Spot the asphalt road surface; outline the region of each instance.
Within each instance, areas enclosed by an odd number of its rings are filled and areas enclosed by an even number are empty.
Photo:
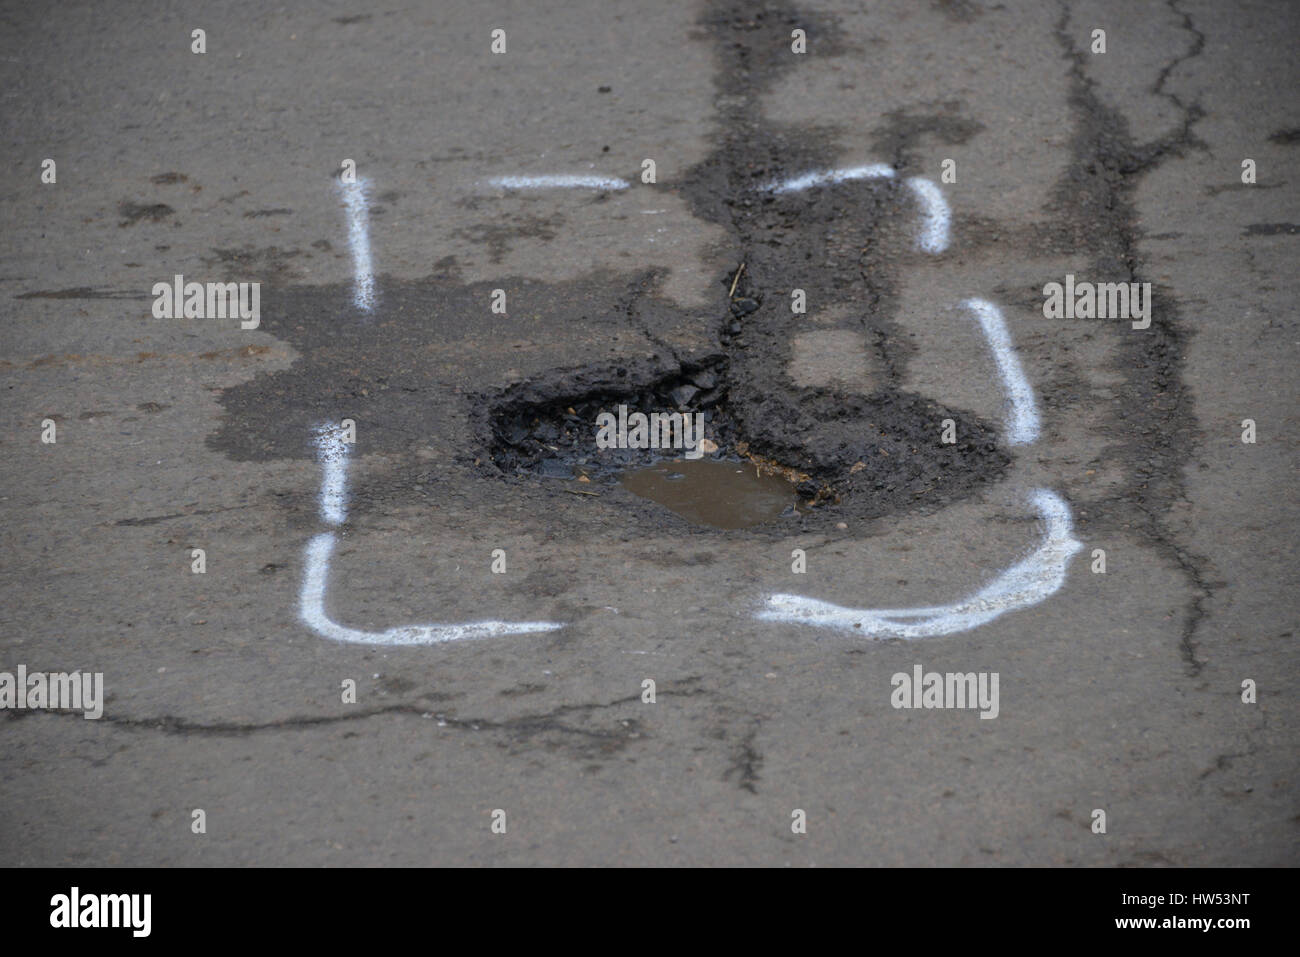
[[[627,2],[288,3],[5,5],[0,20],[1,126],[7,173],[0,191],[0,695],[0,864],[73,865],[1281,865],[1297,863],[1297,233],[1300,229],[1300,7],[1288,2]],[[798,483],[796,508],[745,529],[711,528],[632,493],[596,449],[594,414],[631,410],[707,412],[718,460],[781,468]],[[19,705],[18,671],[102,674],[102,715]],[[256,319],[163,309],[174,279],[260,285]],[[1044,314],[1045,286],[1133,282],[1132,314]],[[917,670],[998,683],[979,708],[905,687]]]

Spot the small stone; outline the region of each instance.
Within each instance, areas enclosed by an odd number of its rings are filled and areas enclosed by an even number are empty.
[[[847,524],[843,522],[838,522],[835,527],[840,530],[847,530]]]
[[[687,405],[690,401],[700,390],[695,386],[683,384],[676,387],[669,393],[670,398],[677,407]]]
[[[739,316],[747,315],[755,311],[759,308],[760,303],[754,299],[743,297],[732,300],[731,305],[731,309],[734,315]]]
[[[717,443],[712,440],[706,438],[702,438],[698,442],[697,446],[700,451],[705,454],[711,454],[717,451],[718,447]]]

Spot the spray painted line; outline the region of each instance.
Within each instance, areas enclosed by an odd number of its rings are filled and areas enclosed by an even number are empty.
[[[486,620],[457,624],[433,624],[400,626],[376,632],[360,630],[336,623],[325,610],[325,598],[328,587],[329,565],[337,539],[335,532],[325,532],[312,537],[304,552],[304,573],[299,602],[299,614],[304,623],[324,637],[339,642],[375,645],[428,645],[475,638],[550,631],[564,627],[563,623],[543,621],[513,622]],[[322,517],[329,524],[340,525],[346,520],[346,472],[349,450],[339,426],[327,425],[317,429],[315,443],[323,474],[319,503]]]
[[[919,248],[930,253],[942,253],[949,245],[951,214],[941,189],[931,180],[921,177],[911,177],[905,182],[921,206],[922,213],[921,230],[918,240]],[[813,187],[867,179],[893,179],[896,175],[895,169],[884,164],[871,164],[855,167],[809,172],[790,179],[773,181],[758,188],[772,193],[783,194],[805,190]]]
[[[936,254],[943,252],[949,244],[950,224],[950,212],[942,192],[937,185],[930,180],[920,177],[912,177],[907,180],[908,186],[916,197],[922,208],[922,230],[918,242],[923,251]]]
[[[487,620],[458,624],[435,624],[400,626],[377,632],[359,630],[336,623],[329,616],[324,606],[328,581],[329,563],[337,538],[336,534],[327,532],[316,535],[308,544],[304,554],[305,570],[300,597],[300,617],[311,628],[324,637],[338,642],[375,645],[429,645],[468,639],[555,630],[564,626],[561,622],[508,622]]]
[[[489,185],[501,188],[512,189],[586,188],[608,190],[626,190],[630,184],[625,180],[619,178],[579,175],[556,174],[556,175],[523,176],[519,175],[495,177],[487,181]]]
[[[994,304],[982,299],[972,298],[964,301],[963,305],[974,313],[980,324],[996,362],[1003,386],[1007,394],[1010,410],[1006,426],[1007,440],[1010,445],[1030,444],[1038,438],[1040,425],[1033,392],[1023,371],[1001,312]]]
[[[327,425],[317,428],[315,444],[318,458],[323,470],[322,486],[319,501],[322,519],[331,524],[340,525],[346,520],[346,470],[349,445],[345,442],[339,426]]]
[[[941,190],[932,181],[922,177],[911,177],[906,182],[922,207],[922,226],[918,244],[925,252],[940,253],[949,245],[950,211]],[[817,186],[867,179],[893,179],[897,173],[885,164],[870,164],[862,166],[805,173],[792,179],[772,181],[759,189],[780,194],[800,191]],[[556,174],[535,176],[504,176],[491,178],[487,182],[494,187],[511,189],[583,188],[611,190],[627,189],[630,184],[623,179],[592,176]]]
[[[340,183],[348,216],[349,243],[354,261],[354,302],[358,309],[368,313],[374,310],[376,299],[368,228],[369,222],[369,183],[362,178],[350,183]]]
[[[990,583],[961,602],[944,606],[893,609],[854,609],[794,594],[773,594],[766,599],[766,609],[756,614],[757,619],[811,625],[850,631],[876,639],[892,637],[908,640],[949,634],[983,625],[1007,612],[1039,604],[1062,587],[1070,560],[1084,545],[1073,537],[1072,517],[1067,504],[1055,492],[1038,488],[1030,497],[1046,527],[1042,542],[1033,553],[1005,570]],[[925,619],[914,624],[906,619]]]
[[[773,181],[759,188],[762,190],[780,194],[799,191],[817,186],[863,179],[892,178],[896,175],[893,168],[884,164],[871,164],[856,167],[813,172],[806,173],[791,179]]]

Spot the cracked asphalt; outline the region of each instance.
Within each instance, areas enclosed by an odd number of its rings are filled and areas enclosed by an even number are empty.
[[[0,188],[0,443],[0,670],[104,672],[104,717],[11,708],[0,714],[0,864],[31,865],[1294,865],[1297,861],[1296,267],[1299,7],[1285,2],[839,2],[642,4],[619,2],[313,4],[276,5],[0,6],[1,128],[10,174]],[[501,449],[504,414],[667,391],[708,371],[734,436],[828,489],[825,504],[746,530],[697,527],[612,483],[544,478]],[[1037,487],[1064,498],[1083,546],[1054,595],[968,630],[905,642],[756,619],[765,595],[791,591],[859,609],[956,603],[1032,550],[1042,531],[1025,497]],[[346,415],[359,427],[326,604],[333,620],[373,633],[413,622],[549,620],[565,628],[420,647],[374,647],[329,641],[298,615],[308,541],[323,530],[311,428]],[[1041,437],[1014,449],[1000,437],[1005,404],[983,337],[960,304],[973,296],[999,305],[1039,405]],[[151,288],[174,277],[262,283],[262,323],[153,317]],[[1043,317],[1043,285],[1065,278],[1153,284],[1152,323]],[[891,707],[892,674],[925,671],[1000,674],[1000,714]],[[348,157],[370,185],[369,232],[379,305],[365,316],[353,304],[353,258],[335,174]],[[937,256],[915,247],[918,208],[900,181],[939,175],[953,159],[951,243]],[[818,168],[888,163],[896,179],[765,199],[758,185]],[[500,190],[489,177],[563,173],[625,178],[626,191]],[[945,417],[963,436],[955,448],[936,444]],[[791,289],[808,291],[807,315],[789,312]],[[496,288],[509,294],[506,316],[488,309]],[[791,573],[791,550],[806,550],[808,573]]]

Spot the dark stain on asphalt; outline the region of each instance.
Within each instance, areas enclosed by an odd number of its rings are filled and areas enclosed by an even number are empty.
[[[144,527],[158,524],[178,518],[186,517],[186,513],[173,513],[165,515],[148,517],[130,518],[119,520],[114,523],[116,526],[127,527]]]
[[[157,223],[162,221],[175,214],[175,210],[167,204],[139,204],[125,200],[119,206],[119,215],[125,218],[118,225],[124,227],[133,225],[144,220]]]
[[[884,115],[885,122],[872,130],[872,147],[877,156],[890,159],[897,170],[906,170],[916,165],[915,152],[926,137],[946,145],[961,145],[985,128],[983,124],[962,115],[963,103],[954,100],[937,103],[926,109],[901,109],[892,111]]]
[[[1293,235],[1300,231],[1300,225],[1293,223],[1255,223],[1247,225],[1242,234],[1243,236],[1272,235]]]
[[[931,6],[952,21],[962,23],[971,23],[984,13],[983,9],[977,4],[968,0],[931,0]]]
[[[295,267],[293,261],[304,254],[299,250],[272,246],[259,248],[250,244],[237,248],[215,248],[212,256],[202,258],[206,266],[219,272],[222,278],[228,281],[260,281],[275,284],[285,284],[301,277],[301,271]]]
[[[458,229],[453,235],[488,247],[490,261],[495,264],[500,263],[511,250],[513,240],[532,239],[553,240],[567,221],[561,213],[547,217],[531,216],[515,217],[504,223],[479,224],[471,227]]]

